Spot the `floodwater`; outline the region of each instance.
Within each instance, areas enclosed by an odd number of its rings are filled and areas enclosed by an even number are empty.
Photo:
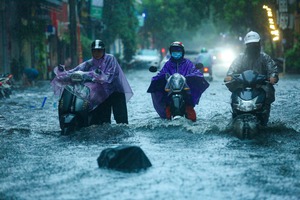
[[[229,101],[230,93],[223,84],[221,76],[216,76],[196,107],[197,117],[197,122],[193,123],[185,119],[171,121],[161,120],[153,109],[150,95],[146,91],[153,75],[145,69],[127,71],[126,75],[135,94],[128,104],[129,120],[129,125],[115,125],[91,126],[68,136],[61,136],[58,122],[57,101],[50,88],[49,82],[39,82],[36,87],[14,91],[10,99],[0,99],[0,199],[41,199],[45,200],[94,199],[147,199],[248,199],[300,199],[300,193],[300,119],[299,103],[300,95],[300,76],[283,76],[276,87],[276,100],[273,105],[268,128],[264,129],[259,137],[251,141],[242,141],[236,138],[227,127],[231,117]],[[122,145],[136,145],[141,147],[151,162],[153,166],[137,173],[127,173],[111,170],[98,168],[97,159],[103,149]]]

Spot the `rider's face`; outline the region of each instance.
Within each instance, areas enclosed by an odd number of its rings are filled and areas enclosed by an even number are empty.
[[[250,56],[258,56],[260,52],[261,49],[260,44],[261,43],[253,42],[255,43],[251,43],[247,44],[246,49],[247,54]]]
[[[104,49],[92,49],[92,55],[95,59],[99,59],[103,57],[104,53]]]

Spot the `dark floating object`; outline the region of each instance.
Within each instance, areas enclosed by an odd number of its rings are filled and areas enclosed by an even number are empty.
[[[120,147],[112,148],[108,148],[103,150],[97,160],[99,168],[105,168],[112,169],[125,172],[137,172],[141,170],[141,169],[145,169],[152,166],[151,162],[149,160],[141,148],[137,146],[118,146]]]

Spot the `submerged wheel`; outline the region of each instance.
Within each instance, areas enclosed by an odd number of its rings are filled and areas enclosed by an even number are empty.
[[[255,137],[259,132],[259,128],[258,124],[259,124],[256,117],[252,115],[242,115],[238,116],[234,119],[232,124],[233,126],[234,132],[236,136],[237,137],[242,140],[250,140],[255,138]]]
[[[62,127],[61,134],[62,135],[69,135],[74,132],[75,129],[72,127],[64,127],[63,129]]]

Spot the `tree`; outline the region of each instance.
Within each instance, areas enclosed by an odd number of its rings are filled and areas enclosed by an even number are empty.
[[[237,37],[240,36],[244,36],[248,31],[252,30],[258,32],[262,37],[264,42],[268,43],[272,45],[272,42],[270,34],[268,20],[266,12],[263,9],[263,5],[267,5],[275,10],[276,0],[263,0],[265,1],[258,0],[254,0],[250,1],[246,0],[213,0],[212,3],[212,7],[214,11],[214,18],[216,23],[222,22],[226,24],[228,29],[231,34]]]
[[[209,1],[205,0],[200,0],[196,1],[192,0],[143,0],[143,4],[139,9],[140,12],[145,12],[146,16],[145,21],[145,26],[141,29],[140,34],[143,38],[142,41],[146,41],[145,38],[152,36],[157,47],[169,45],[169,42],[179,37],[182,33],[186,33],[188,31],[194,33],[200,28],[206,28],[202,26],[204,21],[212,17],[220,32],[229,32],[234,37],[243,36],[248,30],[255,30],[261,33],[265,38],[269,38],[268,22],[266,13],[262,8],[264,4],[272,6],[276,5],[276,0],[255,0],[251,1],[247,0],[213,0]]]
[[[44,32],[46,25],[46,20],[41,17],[38,17],[43,15],[44,10],[41,9],[41,4],[44,0],[30,0],[26,1],[17,1],[17,12],[18,14],[17,19],[18,23],[16,23],[15,27],[14,27],[16,31],[14,32],[16,37],[16,38],[20,40],[20,42],[24,40],[32,42],[37,42],[41,41],[44,37]]]
[[[286,66],[288,67],[288,71],[295,72],[300,72],[300,58],[299,60],[300,54],[300,42],[299,44],[300,39],[300,35],[296,35],[295,37],[297,42],[295,42],[293,47],[291,49],[287,50],[285,55],[286,57]]]
[[[130,61],[136,50],[137,42],[136,37],[136,33],[138,22],[134,12],[135,11],[134,6],[134,0],[104,0],[103,17],[103,21],[107,28],[103,33],[105,43],[112,44],[117,38],[121,39],[124,45],[124,58],[127,62]]]
[[[145,20],[144,27],[141,28],[140,33],[141,39],[144,43],[143,46],[149,46],[147,41],[150,36],[154,41],[154,48],[161,48],[169,45],[171,40],[172,41],[176,40],[181,34],[187,30],[194,32],[200,27],[202,20],[209,18],[209,4],[205,1],[181,0],[144,0],[142,4],[139,9],[139,13],[145,12]]]
[[[13,38],[18,42],[20,53],[19,64],[22,69],[25,63],[24,63],[24,56],[21,51],[23,47],[26,42],[30,45],[31,65],[35,66],[40,72],[44,72],[43,67],[47,65],[45,63],[46,59],[46,55],[44,43],[45,39],[45,34],[46,20],[42,17],[47,14],[45,10],[40,7],[45,0],[39,0],[17,1],[16,0],[17,10],[16,22],[14,27]]]

